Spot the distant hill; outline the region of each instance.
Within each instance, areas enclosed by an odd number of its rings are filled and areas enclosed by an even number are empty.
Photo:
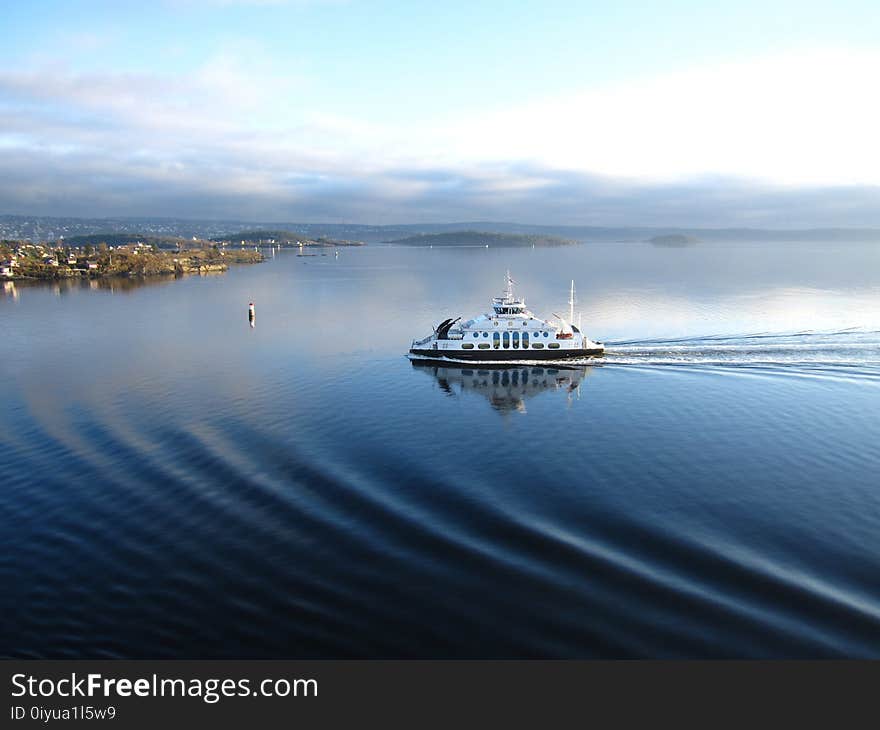
[[[530,224],[496,221],[461,221],[450,223],[421,223],[374,225],[351,223],[314,223],[260,220],[197,220],[151,217],[125,218],[91,218],[9,215],[0,214],[0,239],[56,242],[62,235],[67,242],[80,235],[97,235],[109,245],[115,245],[107,237],[124,234],[139,240],[156,238],[170,243],[158,245],[175,246],[177,237],[191,241],[192,237],[240,243],[245,232],[248,243],[268,237],[280,242],[299,239],[318,241],[322,239],[354,240],[371,243],[418,237],[422,234],[469,233],[494,234],[500,233],[559,237],[589,243],[643,243],[655,236],[679,234],[697,236],[701,243],[709,245],[717,242],[738,241],[774,243],[815,241],[827,244],[861,242],[880,243],[880,229],[860,228],[767,229],[749,228],[702,228],[675,226],[617,226]],[[70,245],[83,245],[74,240]]]
[[[289,244],[296,245],[301,241],[306,242],[312,240],[302,234],[287,230],[254,229],[256,230],[246,230],[238,232],[232,232],[222,236],[214,236],[211,240],[222,241],[228,241],[234,243],[242,241],[246,243],[267,243],[273,241],[280,244]]]
[[[215,241],[225,241],[234,244],[239,242],[252,243],[266,243],[284,246],[297,246],[301,244],[305,246],[353,246],[364,245],[362,241],[330,238],[323,236],[312,238],[303,234],[288,230],[257,229],[234,232],[221,236],[211,237]]]
[[[684,247],[694,245],[700,242],[696,236],[684,234],[667,234],[665,235],[658,235],[649,239],[649,242],[655,245],[665,247]]]
[[[162,249],[169,249],[176,248],[181,244],[186,245],[187,239],[174,236],[161,236],[133,233],[113,232],[82,235],[69,236],[63,240],[64,245],[73,247],[96,246],[103,243],[109,246],[117,246],[141,242]]]
[[[410,246],[487,246],[502,247],[561,246],[578,244],[578,241],[545,234],[527,234],[505,233],[473,231],[455,231],[434,234],[425,233],[388,241],[386,243]]]

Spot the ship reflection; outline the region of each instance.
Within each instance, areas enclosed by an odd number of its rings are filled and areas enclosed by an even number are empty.
[[[580,398],[582,381],[592,372],[592,367],[550,367],[544,366],[488,367],[452,366],[414,360],[411,365],[417,370],[433,375],[442,391],[451,397],[460,397],[472,392],[484,396],[495,410],[503,414],[514,413],[527,413],[526,400],[546,392],[554,392],[564,395],[568,407]]]

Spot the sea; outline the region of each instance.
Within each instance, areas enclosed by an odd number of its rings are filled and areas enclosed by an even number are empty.
[[[267,261],[207,276],[0,285],[0,657],[37,658],[880,658],[880,245],[864,243],[747,240],[670,248],[639,242],[594,243],[556,248],[413,248],[377,244],[302,257],[294,250],[263,249]],[[509,271],[530,309],[543,318],[568,311],[571,281],[576,282],[575,322],[608,349],[604,358],[588,362],[495,365],[412,363],[407,348],[445,318],[486,313]]]

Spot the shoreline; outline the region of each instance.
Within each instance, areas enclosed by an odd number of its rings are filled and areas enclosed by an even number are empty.
[[[231,264],[252,264],[265,262],[265,258],[261,252],[253,250],[236,250],[198,249],[177,252],[146,250],[108,250],[97,252],[71,254],[66,264],[62,264],[54,257],[47,260],[29,256],[17,260],[10,266],[3,267],[7,270],[0,280],[12,282],[42,282],[82,280],[147,278],[157,276],[178,276],[227,272]]]

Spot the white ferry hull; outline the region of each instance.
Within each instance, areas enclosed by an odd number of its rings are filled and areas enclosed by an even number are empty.
[[[576,348],[552,350],[545,349],[539,350],[496,349],[484,350],[438,349],[429,349],[413,348],[409,350],[410,355],[417,358],[433,360],[454,360],[483,362],[500,361],[540,361],[574,359],[602,357],[604,353],[604,346],[595,348]]]

